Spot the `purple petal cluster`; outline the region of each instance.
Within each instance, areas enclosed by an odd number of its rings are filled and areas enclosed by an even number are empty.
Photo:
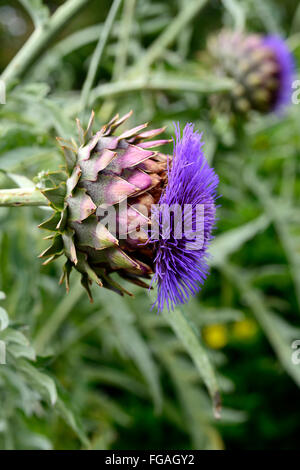
[[[174,153],[171,167],[168,171],[168,184],[160,199],[158,208],[154,218],[160,227],[159,236],[154,240],[156,244],[155,271],[154,281],[158,284],[158,295],[155,304],[160,312],[166,306],[168,310],[173,309],[176,305],[186,303],[191,295],[195,295],[199,291],[209,272],[207,261],[208,256],[207,249],[212,237],[211,233],[215,223],[217,188],[219,181],[214,169],[210,167],[206,160],[202,149],[203,145],[202,135],[195,131],[193,124],[189,123],[185,126],[182,137],[178,123],[175,129],[176,139],[174,143]],[[176,235],[176,224],[181,223],[174,217],[170,219],[170,224],[166,227],[164,213],[172,205],[177,205],[182,208],[183,216],[187,222],[184,226],[182,238],[178,239]],[[196,218],[199,204],[203,211],[202,224],[200,228]],[[187,206],[191,209],[183,209]]]
[[[277,112],[281,112],[287,105],[291,104],[292,86],[295,74],[295,62],[294,57],[287,45],[285,40],[278,36],[274,35],[270,35],[263,38],[263,45],[266,46],[272,50],[277,60],[279,71],[279,81],[280,83],[275,102],[273,106],[273,111]]]

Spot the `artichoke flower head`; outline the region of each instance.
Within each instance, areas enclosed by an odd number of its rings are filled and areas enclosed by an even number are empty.
[[[42,190],[54,211],[52,217],[41,224],[40,228],[50,231],[51,245],[39,256],[46,259],[44,265],[65,254],[66,259],[60,283],[65,282],[68,291],[70,274],[73,267],[81,273],[81,281],[92,301],[90,286],[93,281],[122,295],[128,292],[110,275],[116,271],[122,278],[143,287],[149,287],[144,279],[149,279],[154,271],[153,263],[155,246],[147,243],[147,228],[150,223],[151,206],[158,202],[166,184],[168,157],[156,151],[156,147],[169,142],[168,140],[149,140],[165,131],[164,129],[146,130],[147,123],[125,131],[116,137],[115,130],[131,116],[131,112],[121,118],[117,115],[97,133],[93,135],[94,112],[85,131],[78,120],[79,145],[58,139],[65,156],[65,166],[60,171],[47,174],[46,188]],[[109,231],[105,223],[108,211],[113,208],[112,213],[115,217],[115,230]]]
[[[246,115],[251,111],[262,113],[274,112],[280,115],[284,109],[291,104],[292,86],[295,73],[295,59],[286,42],[282,37],[274,35],[250,34],[227,30],[223,30],[209,39],[208,48],[215,64],[216,72],[221,76],[225,76],[234,80],[235,86],[229,95],[224,97],[214,97],[214,105],[228,113],[232,111],[241,115]]]

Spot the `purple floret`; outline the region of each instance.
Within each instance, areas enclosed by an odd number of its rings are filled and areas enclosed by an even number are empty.
[[[156,243],[155,270],[154,280],[158,286],[158,295],[155,304],[160,312],[165,306],[170,310],[177,305],[186,303],[191,295],[195,295],[199,291],[209,272],[207,261],[208,256],[207,249],[212,238],[211,234],[215,223],[217,188],[219,180],[213,168],[209,166],[202,150],[203,144],[202,135],[195,131],[193,124],[189,123],[184,128],[182,138],[179,124],[175,127],[176,140],[174,144],[174,155],[171,168],[168,172],[168,184],[160,199],[159,204],[155,217],[160,229],[160,235],[152,240]],[[177,238],[176,224],[183,224],[175,217],[171,218],[170,224],[166,226],[163,212],[175,204],[180,206],[186,221],[181,239]],[[196,208],[200,204],[204,213],[203,225],[196,224]],[[189,204],[188,208],[184,209],[185,204]]]
[[[263,44],[271,49],[275,55],[277,59],[279,66],[279,78],[280,84],[276,99],[273,106],[273,111],[277,112],[281,112],[287,105],[291,104],[292,86],[296,70],[294,56],[288,48],[286,42],[280,36],[270,35],[263,38]]]

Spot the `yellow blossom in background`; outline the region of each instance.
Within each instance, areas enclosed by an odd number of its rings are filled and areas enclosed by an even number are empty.
[[[247,318],[241,321],[233,323],[233,334],[235,338],[242,340],[248,340],[252,338],[257,334],[258,328],[257,324],[256,323],[253,319]]]
[[[224,325],[218,324],[214,324],[216,325],[212,325],[206,326],[203,330],[203,337],[205,341],[208,346],[214,349],[220,349],[224,347],[228,342],[228,334],[227,329]]]

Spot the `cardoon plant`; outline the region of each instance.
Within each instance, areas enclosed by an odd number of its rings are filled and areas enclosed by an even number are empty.
[[[274,112],[279,113],[291,102],[292,84],[295,68],[293,56],[284,40],[279,36],[272,35],[246,34],[224,30],[217,35],[212,37],[209,42],[209,50],[215,62],[217,72],[222,76],[233,78],[236,83],[229,96],[225,97],[220,101],[217,96],[214,103],[227,112],[231,111],[246,115],[249,111],[253,110],[262,113]]]

